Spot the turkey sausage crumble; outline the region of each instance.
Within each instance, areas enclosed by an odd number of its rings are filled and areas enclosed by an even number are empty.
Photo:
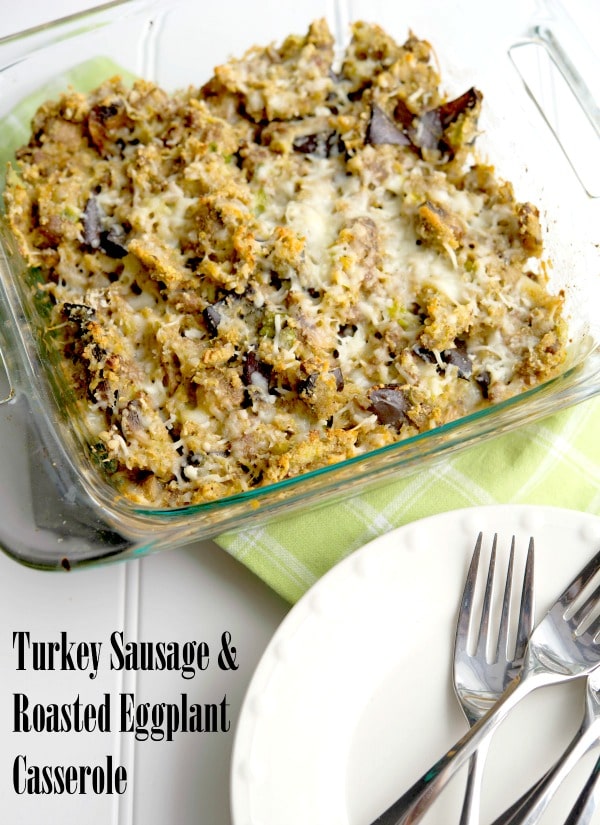
[[[124,495],[139,504],[173,508],[208,501],[301,474],[424,432],[526,390],[556,374],[565,358],[566,336],[562,296],[549,293],[538,209],[515,199],[513,188],[477,157],[474,147],[483,95],[473,87],[452,101],[443,95],[431,45],[411,34],[401,46],[377,26],[357,21],[342,59],[334,62],[334,40],[324,19],[311,24],[305,36],[289,36],[282,44],[253,49],[217,68],[207,84],[170,93],[142,79],[129,86],[113,77],[87,96],[70,91],[41,107],[34,117],[30,142],[18,152],[5,192],[7,219],[29,266],[37,269],[40,289],[52,305],[49,326],[69,368],[93,456]]]

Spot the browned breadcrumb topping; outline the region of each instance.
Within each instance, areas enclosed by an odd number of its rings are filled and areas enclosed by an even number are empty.
[[[400,45],[377,26],[358,21],[342,60],[334,66],[334,42],[325,20],[318,20],[301,36],[289,36],[280,46],[257,47],[221,66],[204,86],[170,93],[142,79],[129,88],[114,77],[87,96],[70,91],[41,107],[33,119],[31,142],[19,151],[5,191],[8,221],[29,266],[39,268],[41,293],[51,302],[54,340],[68,364],[90,450],[118,488],[135,503],[177,508],[245,491],[332,464],[431,429],[516,394],[553,376],[566,357],[562,297],[548,292],[538,209],[516,200],[512,186],[479,161],[474,148],[483,96],[474,87],[451,101],[444,95],[430,45],[412,35]]]

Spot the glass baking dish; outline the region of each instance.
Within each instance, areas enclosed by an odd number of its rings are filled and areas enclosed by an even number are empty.
[[[546,229],[546,250],[553,263],[553,288],[564,289],[572,343],[567,365],[559,377],[510,400],[415,437],[350,460],[245,493],[176,510],[159,510],[135,505],[118,494],[85,459],[84,440],[63,401],[66,391],[37,333],[24,266],[5,227],[0,232],[0,349],[4,374],[0,381],[0,436],[4,455],[0,467],[0,492],[3,515],[0,543],[5,551],[25,564],[48,569],[69,569],[83,564],[126,558],[259,523],[307,507],[313,507],[415,471],[450,454],[594,396],[600,389],[600,331],[597,317],[599,200],[594,157],[598,150],[598,63],[585,37],[557,2],[512,4],[511,12],[467,0],[458,8],[443,2],[387,3],[383,0],[308,0],[288,8],[269,0],[257,5],[229,0],[210,5],[191,0],[121,0],[0,40],[0,114],[4,155],[8,156],[29,138],[25,124],[40,103],[71,85],[85,92],[116,72],[145,77],[170,90],[206,81],[218,64],[254,45],[281,41],[287,33],[304,33],[312,20],[325,16],[339,43],[343,43],[353,19],[378,23],[400,42],[411,30],[434,45],[448,96],[476,84],[485,94],[478,151],[489,157],[502,178],[513,181],[519,200],[530,200],[541,208]],[[556,90],[569,108],[568,120],[557,118]],[[552,106],[542,97],[551,85]]]

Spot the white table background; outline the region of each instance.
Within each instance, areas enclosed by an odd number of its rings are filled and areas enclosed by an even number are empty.
[[[229,768],[234,732],[245,691],[263,650],[290,606],[211,541],[205,541],[136,561],[68,574],[46,574],[24,568],[0,553],[0,821],[14,825],[204,825],[230,825],[229,805]],[[176,734],[172,742],[135,742],[132,734],[19,734],[13,732],[13,693],[25,693],[32,702],[72,702],[79,693],[82,701],[99,702],[105,692],[115,697],[121,691],[134,692],[138,701],[177,702],[181,693],[187,693],[190,702],[220,702],[225,694],[230,704],[231,732],[210,734]],[[74,641],[103,641],[103,654],[107,652],[111,632],[125,629],[132,639],[151,641],[175,641],[208,640],[215,655],[222,632],[229,631],[238,653],[239,670],[226,673],[214,665],[187,681],[178,673],[139,673],[133,679],[101,667],[95,682],[82,673],[46,673],[18,672],[12,633],[28,630],[34,640],[57,641],[62,630]],[[12,768],[15,757],[23,752],[31,765],[103,764],[106,754],[113,754],[115,763],[127,766],[128,788],[124,796],[17,796],[12,787]],[[24,0],[17,2],[0,1],[0,37],[99,4],[91,0]]]
[[[16,825],[168,825],[229,825],[229,767],[233,736],[245,690],[263,650],[290,607],[210,540],[133,562],[71,574],[46,574],[26,569],[0,554],[0,821]],[[12,693],[26,693],[32,702],[70,702],[78,695],[96,703],[106,691],[114,696],[121,690],[134,691],[139,701],[176,702],[182,691],[188,694],[190,702],[219,702],[226,693],[231,706],[232,731],[227,734],[178,734],[171,743],[136,742],[131,735],[105,734],[14,734]],[[144,673],[125,679],[103,667],[93,683],[84,673],[18,673],[12,642],[15,631],[30,631],[33,640],[56,641],[63,630],[74,641],[102,641],[106,651],[111,632],[125,629],[132,639],[150,641],[171,640],[180,642],[207,639],[214,649],[222,633],[228,630],[238,651],[239,670],[225,673],[214,666],[187,682],[177,673]],[[19,797],[12,788],[12,763],[18,753],[26,754],[31,764],[100,764],[108,752],[128,768],[129,786],[125,796]],[[93,0],[0,0],[0,37],[98,4]]]

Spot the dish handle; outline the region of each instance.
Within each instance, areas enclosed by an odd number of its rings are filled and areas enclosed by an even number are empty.
[[[507,51],[526,88],[555,137],[583,188],[590,198],[600,198],[600,167],[589,159],[597,156],[600,145],[600,62],[588,39],[594,33],[587,31],[585,36],[582,29],[574,23],[559,0],[543,0],[539,11],[522,39],[513,44]],[[598,21],[589,20],[591,27]],[[582,23],[587,28],[587,20]]]
[[[14,386],[11,380],[6,361],[2,348],[0,346],[0,406],[9,403],[15,396],[15,391]]]

